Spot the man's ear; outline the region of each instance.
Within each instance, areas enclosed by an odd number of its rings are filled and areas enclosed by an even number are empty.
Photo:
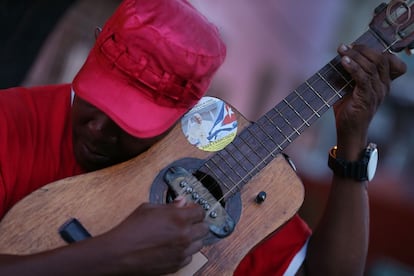
[[[95,31],[95,39],[97,39],[99,35],[102,31],[102,28],[98,26],[96,26]]]

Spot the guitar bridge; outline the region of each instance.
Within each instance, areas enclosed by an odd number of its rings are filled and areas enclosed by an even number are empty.
[[[181,167],[170,167],[164,175],[164,178],[168,185],[174,192],[177,196],[181,196],[185,198],[187,202],[193,202],[200,205],[206,211],[205,220],[208,223],[210,231],[219,238],[223,238],[229,235],[233,232],[235,225],[234,221],[224,208],[203,184],[191,173]]]

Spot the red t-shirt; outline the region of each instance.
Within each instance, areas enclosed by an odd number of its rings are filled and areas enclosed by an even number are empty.
[[[305,222],[297,215],[296,215],[282,227],[275,232],[267,239],[258,244],[250,253],[245,256],[238,266],[234,274],[236,276],[258,275],[275,276],[284,275],[288,276],[292,274],[285,274],[289,266],[291,272],[292,268],[296,272],[305,258],[307,241],[311,234],[311,230]]]
[[[70,85],[37,87],[28,89],[19,87],[0,91],[0,218],[18,201],[33,191],[50,182],[80,173],[81,169],[76,163],[73,155],[72,142],[72,125],[70,113],[71,103],[71,92]]]
[[[18,201],[33,191],[51,182],[83,172],[75,160],[72,145],[71,96],[70,84],[53,86],[36,87],[28,89],[20,87],[0,91],[0,218]],[[244,258],[236,270],[234,274],[238,276],[249,275],[283,275],[293,259],[305,244],[311,233],[310,229],[297,215],[269,238],[262,242]]]

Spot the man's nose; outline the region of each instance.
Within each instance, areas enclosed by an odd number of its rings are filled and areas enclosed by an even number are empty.
[[[103,140],[109,143],[116,143],[118,139],[119,131],[117,126],[109,117],[102,113],[98,116],[97,116],[88,122],[88,127],[94,139],[98,139]]]

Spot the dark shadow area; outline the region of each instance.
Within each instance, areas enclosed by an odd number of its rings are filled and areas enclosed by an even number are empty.
[[[57,1],[49,0],[2,0],[0,3],[0,26],[2,26],[2,42],[0,45],[0,88],[6,88],[20,85],[24,79],[44,42],[49,34],[53,29],[60,18],[76,0],[61,0]]]

